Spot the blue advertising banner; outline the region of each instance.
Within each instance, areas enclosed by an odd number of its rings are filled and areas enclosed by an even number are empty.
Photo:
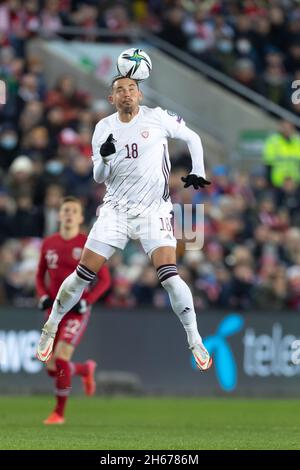
[[[207,347],[213,356],[214,362],[213,366],[207,373],[202,373],[197,369],[192,355],[187,346],[185,333],[178,319],[171,311],[148,309],[121,310],[117,309],[103,309],[96,307],[93,312],[87,331],[75,353],[74,360],[84,360],[92,357],[98,364],[97,375],[98,393],[111,393],[126,392],[152,394],[189,395],[298,396],[300,380],[300,323],[296,314],[285,312],[274,315],[270,312],[256,313],[244,315],[239,312],[214,312],[198,315],[199,330]],[[0,309],[0,393],[40,393],[51,392],[52,384],[44,370],[44,366],[35,357],[35,350],[44,317],[37,311],[11,309]],[[80,383],[74,381],[73,389],[75,393],[80,391]]]

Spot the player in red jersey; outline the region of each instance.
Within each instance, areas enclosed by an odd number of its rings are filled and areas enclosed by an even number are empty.
[[[92,360],[88,360],[84,363],[75,363],[71,361],[75,348],[79,343],[86,329],[91,311],[91,305],[108,290],[111,283],[109,269],[105,266],[99,270],[95,283],[84,291],[80,300],[64,317],[59,326],[55,339],[52,357],[46,363],[48,375],[55,379],[56,388],[55,392],[57,401],[55,409],[43,423],[48,424],[63,424],[65,407],[71,387],[71,381],[72,375],[79,375],[82,380],[85,393],[92,396],[95,392],[94,372],[97,364]],[[47,318],[51,312],[51,307],[63,280],[73,272],[77,265],[87,238],[86,234],[80,233],[80,226],[83,221],[83,210],[80,200],[69,195],[63,200],[59,214],[60,228],[58,233],[48,237],[43,241],[36,280],[39,303],[39,308],[47,312]]]

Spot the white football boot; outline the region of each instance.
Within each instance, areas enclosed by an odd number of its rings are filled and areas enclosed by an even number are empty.
[[[56,331],[51,331],[46,323],[43,328],[42,331],[41,336],[38,343],[37,348],[36,356],[39,360],[43,362],[47,362],[50,358],[52,354],[53,345],[56,333]]]
[[[204,346],[203,344],[196,344],[191,347],[190,348],[194,356],[196,363],[197,367],[202,371],[206,371],[207,370],[211,367],[212,363],[212,359],[208,352]]]

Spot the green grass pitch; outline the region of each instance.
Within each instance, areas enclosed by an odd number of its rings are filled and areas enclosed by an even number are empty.
[[[139,449],[170,450],[237,449],[300,449],[300,400],[277,400],[218,398],[103,398],[98,397],[88,398],[70,397],[66,416],[67,420],[65,426],[45,426],[41,422],[53,408],[53,397],[42,397],[0,397],[0,449],[62,449],[135,450]]]

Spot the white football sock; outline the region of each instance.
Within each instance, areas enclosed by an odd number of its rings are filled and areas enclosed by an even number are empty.
[[[78,266],[77,268],[77,272],[75,271],[68,276],[63,282],[60,287],[52,307],[51,313],[46,323],[46,324],[50,331],[56,331],[60,322],[66,313],[68,313],[71,309],[80,299],[85,288],[88,286],[92,279],[87,280],[82,278],[78,273]]]
[[[168,293],[173,310],[179,318],[186,332],[189,345],[191,347],[196,344],[202,344],[202,339],[198,331],[197,324],[192,295],[190,289],[186,283],[181,279],[179,275],[174,275],[161,282],[161,283]]]

